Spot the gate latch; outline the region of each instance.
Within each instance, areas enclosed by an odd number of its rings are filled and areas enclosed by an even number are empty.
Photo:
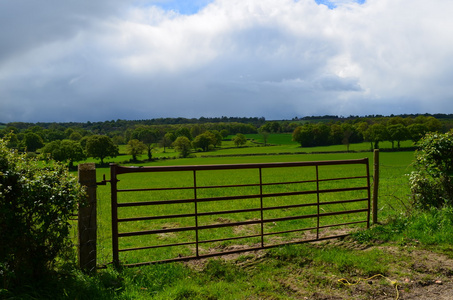
[[[106,180],[105,174],[103,174],[103,180],[99,182],[95,183],[98,185],[105,185],[108,183],[106,182],[111,182],[111,180]]]

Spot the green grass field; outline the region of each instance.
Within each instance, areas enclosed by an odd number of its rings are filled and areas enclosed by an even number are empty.
[[[154,264],[137,268],[126,268],[98,270],[97,274],[87,275],[75,270],[51,280],[44,279],[11,291],[0,289],[0,298],[13,299],[245,299],[400,299],[399,294],[404,297],[429,299],[434,295],[449,295],[451,291],[451,273],[448,268],[452,263],[452,208],[414,213],[407,215],[401,214],[411,207],[407,174],[411,172],[414,152],[401,152],[380,152],[379,218],[392,220],[389,224],[373,226],[370,230],[361,230],[347,238],[315,243],[288,246],[212,259],[196,260],[185,263]],[[205,153],[197,153],[193,158],[158,160],[135,164],[154,166],[285,162],[354,159],[368,157],[372,165],[372,152],[299,154],[295,152],[316,152],[345,147],[339,146],[306,149],[288,144],[279,146],[231,148],[225,143],[223,149]],[[98,186],[98,224],[97,259],[99,264],[105,264],[112,261],[110,206],[110,185]],[[158,176],[132,175],[120,175],[120,187],[140,187],[158,185],[162,183],[185,185],[187,180],[193,180],[188,174],[162,174]],[[236,173],[223,176],[217,170],[215,174],[208,172],[199,175],[200,184],[253,183],[257,174],[253,172]],[[181,254],[187,256],[192,249],[182,247],[153,253],[149,251],[125,252],[119,257],[125,262],[140,262]],[[306,171],[295,174],[293,170],[276,169],[265,173],[264,182],[271,182],[288,179],[299,176],[310,178],[314,171]],[[152,224],[138,223],[133,227],[123,223],[120,230],[147,230],[153,227],[168,228],[184,225],[185,220],[175,219],[169,222]],[[125,209],[119,217],[142,216],[152,213],[165,213],[165,208],[156,206],[155,209]],[[122,247],[135,247],[151,242],[149,235],[122,241]],[[253,219],[253,214],[221,215],[215,222],[224,222]],[[154,238],[158,243],[187,239],[184,235],[164,233]],[[120,202],[136,201],[150,196],[143,193],[137,193],[133,196],[122,192]],[[175,195],[156,194],[157,199],[190,197],[181,191],[175,191]],[[213,245],[217,250],[244,246],[234,241],[230,243]],[[344,168],[326,169],[322,176],[333,176],[344,173]],[[104,173],[109,180],[109,168],[100,166],[97,170],[97,181],[101,181]],[[226,208],[212,203],[199,209],[206,211]],[[130,159],[126,154],[106,162],[124,162]],[[233,234],[238,232],[210,232],[206,238],[212,238],[219,234]],[[193,207],[182,207],[172,210],[184,213]],[[253,232],[254,228],[247,228],[243,226],[239,231]],[[295,224],[275,224],[273,228],[285,225],[287,229]],[[365,143],[354,146],[365,149],[370,146]],[[291,186],[278,187],[286,191]],[[243,202],[244,207],[255,204]],[[274,206],[281,200],[274,199]],[[347,279],[352,285],[343,284]],[[156,149],[155,158],[161,149]],[[231,156],[220,156],[226,152]],[[212,222],[205,219],[200,222]]]
[[[77,259],[67,259],[68,266],[61,266],[56,276],[41,278],[12,289],[0,284],[0,299],[404,299],[430,299],[434,296],[449,300],[452,285],[450,268],[453,264],[453,211],[451,207],[421,211],[411,209],[407,174],[412,170],[413,152],[381,152],[380,154],[379,217],[386,224],[373,226],[368,230],[359,230],[348,237],[316,243],[292,245],[228,256],[184,262],[151,265],[134,268],[114,268],[110,265],[105,269],[98,269],[96,274],[84,274],[72,265]],[[227,142],[218,150],[207,152],[198,152],[190,159],[162,159],[134,164],[138,166],[193,165],[314,161],[353,159],[368,157],[372,166],[372,152],[336,153],[318,153],[345,150],[343,145],[326,147],[302,148],[294,144],[278,144],[275,139],[273,146],[265,147],[249,142],[248,147],[237,148]],[[110,185],[97,187],[98,219],[97,262],[102,265],[112,261],[110,206]],[[119,187],[141,187],[165,184],[189,185],[186,181],[194,179],[188,174],[148,176],[142,174],[120,175]],[[238,172],[228,174],[218,171],[201,173],[197,179],[201,185],[252,183],[256,181],[256,172]],[[179,255],[190,255],[193,249],[182,247],[169,250],[125,252],[119,257],[124,262],[139,262]],[[271,182],[299,177],[309,179],[314,170],[293,172],[282,168],[264,171],[264,182]],[[182,226],[186,220],[176,218],[170,221],[151,223],[122,224],[121,231]],[[165,213],[167,208],[155,206],[155,209],[122,209],[120,218]],[[205,223],[255,219],[256,215],[245,213],[200,219]],[[220,234],[255,233],[257,228],[243,226],[236,231],[226,228],[224,232],[206,232],[201,238],[214,238]],[[177,233],[163,233],[153,238],[158,242],[171,242],[191,238]],[[123,247],[135,247],[152,242],[149,235],[121,241]],[[120,202],[144,200],[151,197],[145,193],[121,193]],[[166,194],[159,190],[154,197],[158,199],[182,198],[191,197],[182,191]],[[213,250],[243,247],[240,241],[212,244]],[[324,169],[321,176],[334,176],[345,173],[345,168]],[[291,228],[297,222],[271,224],[267,230]],[[206,211],[227,209],[217,203],[208,203],[199,210]],[[109,180],[109,168],[100,166],[97,170],[97,181],[101,181],[104,173]],[[124,154],[114,159],[106,159],[106,162],[117,162],[124,165],[131,157]],[[153,156],[177,157],[171,148],[165,153],[156,148]],[[271,199],[270,205],[278,205],[295,199]],[[170,211],[184,213],[194,208],[181,206]],[[229,208],[246,207],[257,204],[244,201]],[[369,143],[350,145],[361,150],[368,149]],[[274,189],[289,190],[291,185],[283,185]],[[295,238],[290,236],[282,236],[281,240]],[[76,227],[72,236],[77,239]],[[390,148],[390,143],[380,145]],[[207,246],[201,251],[211,251]],[[410,209],[411,214],[402,214]],[[120,150],[124,153],[124,145]]]
[[[294,154],[298,152],[322,152],[345,151],[345,145],[310,148],[301,148],[296,144],[288,142],[289,137],[282,136],[273,140],[287,143],[277,146],[252,146],[237,148],[225,142],[221,149],[207,152],[198,152],[193,158],[165,159],[133,164],[139,166],[197,165],[284,162],[303,161],[316,161],[354,159],[368,157],[370,161],[370,172],[372,168],[372,152],[348,153]],[[413,156],[413,152],[380,152],[380,178],[378,212],[380,221],[397,214],[407,209],[410,199],[408,181],[406,174],[410,173]],[[112,261],[111,247],[110,185],[98,187],[98,195],[99,263],[103,264]],[[140,174],[128,175],[131,180],[124,175],[124,180],[119,184],[126,188],[149,186],[162,182],[186,185],[190,180],[190,176],[182,174],[178,177],[173,174],[161,174],[156,177]],[[193,239],[192,232],[183,232],[156,235],[150,242],[150,236],[141,236],[120,239],[120,248],[128,248],[145,246],[150,243],[168,243],[189,241]],[[174,257],[180,255],[191,255],[193,248],[179,246],[173,248],[169,251],[164,248],[151,251],[135,251],[121,253],[120,259],[132,263],[153,260],[150,255],[157,259]],[[188,219],[181,218],[170,221],[150,223],[146,222],[124,223],[120,224],[119,232],[149,230],[149,229],[182,227],[191,225]],[[120,217],[144,216],[151,214],[161,214],[168,213],[167,208],[155,206],[151,212],[151,207],[122,209]],[[248,213],[206,218],[200,222],[211,223],[242,221],[256,219],[256,215]],[[238,174],[229,174],[224,177],[220,176],[218,180],[224,184],[231,183],[246,183],[254,180],[251,172]],[[234,236],[234,226],[221,230],[204,232],[203,239],[214,239],[219,238],[223,235]],[[120,201],[144,201],[148,195],[141,193],[121,195]],[[177,199],[190,198],[190,195],[181,192],[173,195],[161,194],[155,195],[156,199]],[[160,156],[173,157],[178,156],[172,149],[166,149],[166,154],[160,149],[155,149],[152,156],[156,158]],[[269,178],[291,177],[287,170],[274,170],[268,174]],[[231,209],[224,203],[214,203],[201,208],[207,210]],[[122,155],[114,159],[105,159],[109,162],[116,162],[122,164],[131,158],[126,155]],[[235,203],[233,209],[248,208],[258,204],[246,201],[240,204]],[[175,213],[191,210],[190,205],[186,204],[172,207]],[[241,228],[242,232],[255,233],[258,229],[256,224]],[[97,168],[98,182],[104,173],[109,178],[109,168]],[[280,230],[291,230],[295,225],[293,221],[285,224],[278,224]],[[365,150],[371,145],[364,143],[351,146],[351,150]],[[227,247],[235,242],[214,243],[210,246],[216,248]],[[212,181],[215,174],[202,174],[200,180]],[[272,205],[282,205],[292,199],[280,199]],[[237,242],[252,244],[257,243],[256,238]],[[282,239],[293,239],[292,235],[288,235]],[[392,147],[390,142],[387,146],[384,142],[382,146]],[[341,169],[329,171],[341,173]],[[210,251],[207,247],[202,251]],[[147,157],[143,155],[141,159]]]

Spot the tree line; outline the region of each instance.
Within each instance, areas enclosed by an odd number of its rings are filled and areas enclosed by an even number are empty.
[[[393,149],[396,144],[399,149],[401,141],[411,140],[415,143],[421,139],[427,132],[446,132],[453,127],[451,122],[443,122],[432,116],[425,116],[421,115],[414,118],[410,117],[404,118],[400,116],[392,117],[368,118],[359,118],[351,121],[330,123],[306,123],[296,128],[292,134],[293,140],[299,143],[303,147],[322,146],[326,145],[345,144],[349,148],[349,144],[366,141],[370,142],[370,148],[379,149],[379,143],[383,141],[390,141]]]
[[[138,155],[146,153],[149,161],[153,159],[152,154],[153,147],[158,146],[164,148],[173,147],[185,157],[193,150],[204,151],[219,147],[227,136],[233,135],[233,141],[236,146],[243,146],[246,141],[245,134],[261,134],[265,146],[270,133],[291,133],[294,141],[300,143],[301,147],[307,147],[344,144],[349,148],[349,144],[369,141],[371,148],[379,148],[380,141],[390,141],[399,148],[401,141],[410,140],[416,142],[428,132],[446,132],[453,128],[453,118],[437,118],[431,115],[418,115],[416,116],[407,116],[340,118],[333,116],[302,118],[295,118],[290,121],[266,121],[262,118],[243,118],[244,123],[235,122],[241,118],[219,118],[214,122],[201,123],[205,120],[211,121],[214,119],[184,119],[191,122],[183,124],[169,124],[173,122],[182,122],[182,119],[161,119],[163,124],[155,124],[158,120],[152,119],[153,125],[140,121],[125,121],[121,120],[92,123],[8,123],[0,133],[0,137],[8,136],[8,146],[29,153],[40,152],[45,158],[49,157],[62,161],[68,161],[69,165],[89,157],[99,158],[103,164],[105,158],[118,156],[118,145],[127,145],[127,152],[136,160]],[[226,120],[235,120],[232,122],[222,122]]]
[[[207,151],[213,147],[220,147],[223,139],[232,133],[244,138],[235,141],[236,145],[243,145],[242,141],[246,140],[244,134],[257,133],[257,127],[249,123],[233,123],[216,123],[173,125],[145,125],[141,124],[130,127],[123,131],[119,130],[110,131],[106,134],[101,134],[96,129],[88,130],[80,126],[66,128],[57,124],[47,128],[34,124],[27,127],[20,126],[15,128],[14,123],[7,124],[6,128],[0,131],[0,137],[7,137],[9,147],[31,154],[38,152],[46,159],[50,158],[61,161],[67,161],[71,167],[74,162],[83,160],[89,157],[100,159],[102,165],[106,157],[115,157],[119,154],[118,145],[127,145],[127,152],[136,160],[138,155],[146,152],[148,160],[152,160],[152,149],[156,146],[163,147],[165,152],[166,148],[173,147],[180,151],[182,156],[187,156],[193,148]]]

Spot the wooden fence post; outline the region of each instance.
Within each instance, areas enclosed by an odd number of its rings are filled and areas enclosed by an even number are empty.
[[[96,171],[94,163],[85,163],[83,164],[79,164],[78,169],[78,176],[80,184],[85,187],[86,195],[87,193],[86,203],[79,208],[78,217],[78,255],[79,267],[85,272],[91,273],[96,271],[96,255],[97,257],[96,248],[97,236],[96,232],[97,228],[96,212],[97,214],[96,201]]]
[[[373,163],[374,161],[373,174],[373,206],[372,210],[373,216],[373,224],[377,224],[378,222],[378,199],[379,179],[379,149],[375,149],[374,152],[374,156]]]

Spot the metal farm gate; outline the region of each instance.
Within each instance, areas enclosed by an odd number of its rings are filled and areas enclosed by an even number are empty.
[[[370,179],[368,158],[351,160],[304,162],[183,166],[141,167],[127,167],[110,164],[113,265],[135,266],[159,262],[188,260],[263,249],[286,244],[316,241],[346,236],[358,224],[370,227]]]

